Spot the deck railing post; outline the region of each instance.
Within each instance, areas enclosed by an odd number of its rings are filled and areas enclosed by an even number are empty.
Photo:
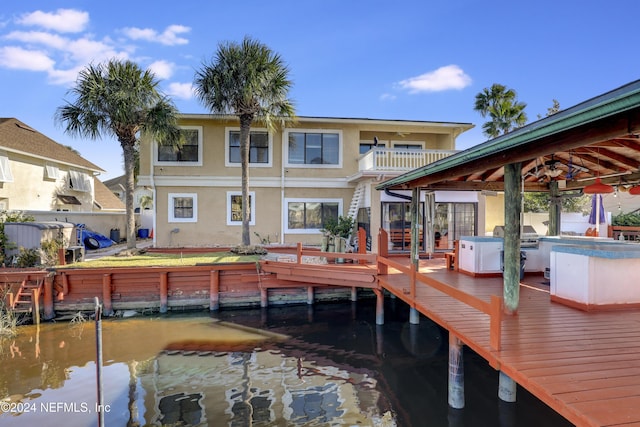
[[[301,264],[302,262],[302,244],[303,243],[299,242],[297,244],[297,261],[296,259],[297,264]]]
[[[210,272],[210,311],[215,311],[219,310],[219,270],[215,270]]]
[[[112,282],[111,279],[111,275],[112,274],[108,273],[103,275],[102,291],[103,295],[103,314],[106,316],[113,316],[112,297],[111,286]]]
[[[160,313],[167,313],[168,309],[168,273],[163,271],[160,275]]]
[[[367,252],[367,246],[366,231],[363,227],[359,227],[358,232],[358,253],[361,254],[366,254]],[[360,264],[366,264],[367,260],[362,259],[357,262]]]
[[[490,318],[490,345],[493,350],[499,351],[501,348],[501,327],[503,311],[503,298],[496,295],[491,295]]]
[[[383,257],[384,258],[388,257],[388,233],[382,228],[380,228],[378,234],[378,253],[379,257]],[[383,275],[388,274],[388,266],[382,262],[378,258],[377,266],[377,270],[378,274]]]

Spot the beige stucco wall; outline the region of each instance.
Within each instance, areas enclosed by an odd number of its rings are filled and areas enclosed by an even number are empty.
[[[93,201],[93,180],[91,180],[92,192],[86,192],[73,191],[69,187],[68,166],[56,164],[60,171],[60,177],[56,180],[45,178],[45,160],[33,158],[13,153],[8,155],[11,172],[13,176],[13,182],[0,182],[0,200],[4,198],[5,210],[46,210],[67,209],[71,211],[91,211]],[[55,196],[58,194],[74,195],[83,205],[61,205]]]
[[[455,136],[461,129],[391,122],[334,120],[316,118],[309,120],[302,118],[287,130],[317,132],[339,132],[341,136],[341,165],[337,167],[319,167],[315,165],[287,165],[284,158],[289,145],[286,141],[287,129],[272,133],[271,163],[269,167],[250,166],[250,191],[255,193],[256,224],[251,226],[251,243],[260,243],[260,239],[267,239],[271,242],[293,244],[298,242],[320,245],[321,232],[299,234],[294,232],[282,234],[286,228],[283,220],[287,215],[284,201],[289,198],[302,199],[330,199],[342,201],[342,216],[347,214],[358,179],[352,179],[359,171],[359,146],[362,141],[373,141],[374,135],[381,140],[402,142],[408,132],[413,132],[405,139],[409,144],[420,140],[426,149],[454,150]],[[234,118],[213,118],[207,115],[196,116],[188,115],[181,120],[181,126],[202,126],[202,164],[193,166],[157,165],[154,161],[154,144],[146,142],[141,146],[141,171],[138,184],[155,188],[155,201],[156,213],[154,235],[156,247],[235,245],[241,241],[241,225],[227,225],[227,191],[240,191],[241,167],[225,165],[225,135],[230,128],[238,129],[238,121]],[[169,197],[170,193],[187,193],[197,195],[197,222],[169,222]],[[373,189],[370,199],[373,241],[375,245],[380,216],[379,197]],[[258,123],[251,130],[262,129]]]

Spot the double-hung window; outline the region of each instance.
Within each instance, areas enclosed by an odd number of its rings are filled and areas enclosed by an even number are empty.
[[[197,194],[193,193],[169,193],[168,198],[168,222],[197,222]]]
[[[262,129],[250,130],[249,163],[251,167],[268,167],[272,166],[272,142],[271,137],[267,131]],[[240,143],[240,130],[237,128],[226,128],[225,159],[225,166],[241,166]]]
[[[342,159],[341,161],[342,136],[340,131],[289,130],[285,132],[285,136],[287,143],[287,165],[293,167],[305,167],[309,165],[317,165],[320,167],[341,167]]]
[[[183,136],[183,143],[179,146],[155,144],[157,148],[156,155],[156,164],[163,165],[183,165],[188,166],[190,165],[197,166],[202,164],[202,127],[198,126],[181,126],[181,132]]]

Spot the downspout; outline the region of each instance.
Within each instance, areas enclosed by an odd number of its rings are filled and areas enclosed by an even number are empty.
[[[280,185],[281,195],[281,213],[280,236],[280,244],[284,244],[284,238],[285,222],[286,218],[285,213],[287,212],[287,208],[285,205],[285,174],[286,172],[284,162],[285,164],[285,130],[283,129],[281,137],[282,152],[281,159],[281,181]]]
[[[408,196],[403,194],[393,192],[387,188],[385,188],[384,191],[386,195],[399,198],[410,201],[412,201],[412,196]]]
[[[157,215],[157,195],[154,177],[154,150],[156,144],[152,143],[150,153],[150,181],[152,192],[153,207],[152,226],[152,230],[153,234],[152,241],[153,247],[156,247],[157,237],[157,225],[156,221]]]

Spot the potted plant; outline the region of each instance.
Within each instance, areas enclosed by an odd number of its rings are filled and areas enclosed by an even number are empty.
[[[321,231],[323,234],[321,251],[325,252],[335,252],[336,236],[337,231],[338,227],[338,220],[334,218],[330,218],[325,221],[325,226]]]

